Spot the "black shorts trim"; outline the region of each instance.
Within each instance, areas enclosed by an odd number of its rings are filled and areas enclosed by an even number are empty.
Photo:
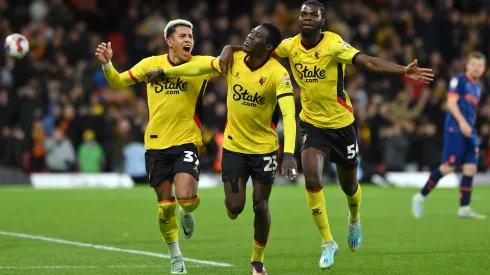
[[[241,177],[245,177],[248,179],[249,176],[263,184],[273,184],[275,179],[276,171],[278,165],[277,154],[277,150],[266,154],[246,154],[230,151],[226,149],[223,149],[222,164],[222,182],[233,182],[237,180]]]
[[[322,151],[327,154],[328,159],[332,162],[343,166],[348,169],[357,169],[359,152],[357,138],[357,132],[355,122],[345,127],[337,129],[318,128],[304,121],[300,120],[302,138],[302,146],[301,150],[302,152],[307,148],[311,147]]]
[[[196,145],[190,143],[159,150],[147,150],[145,154],[145,163],[149,181],[152,187],[158,187],[164,180],[169,180],[173,181],[175,174],[180,173],[186,173],[192,175],[198,182],[200,172],[198,151]]]

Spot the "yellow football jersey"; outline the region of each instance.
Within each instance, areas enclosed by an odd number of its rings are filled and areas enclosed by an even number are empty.
[[[300,114],[300,119],[317,127],[322,128],[330,128],[335,129],[347,126],[353,122],[354,118],[351,101],[347,93],[344,89],[344,79],[345,65],[353,63],[359,51],[343,41],[339,35],[332,32],[324,32],[321,41],[314,47],[308,50],[302,43],[300,34],[294,37],[284,40],[273,53],[278,57],[288,57],[294,77],[301,89],[301,96],[302,110]]]
[[[228,110],[227,123],[224,135],[224,148],[234,152],[249,154],[266,154],[277,150],[279,146],[278,141],[278,137],[275,129],[278,122],[278,98],[285,96],[292,95],[292,85],[290,81],[289,75],[284,67],[277,61],[271,58],[261,67],[255,70],[250,69],[245,62],[247,54],[241,51],[234,53],[234,63],[231,72],[226,75],[228,85],[227,106]],[[218,57],[210,63],[216,71],[221,73]]]
[[[198,146],[202,145],[201,122],[202,97],[210,79],[218,74],[216,73],[193,77],[183,77],[167,78],[163,81],[159,81],[154,84],[147,84],[147,93],[149,112],[149,120],[145,135],[145,149],[163,149],[188,143],[192,143]],[[146,73],[151,70],[169,68],[174,66],[167,54],[145,58],[129,70],[123,73],[119,74],[112,66],[103,70],[107,79],[111,86],[117,88],[126,87],[144,81]],[[192,56],[188,63],[199,62],[205,60],[211,61],[214,58],[206,56]]]

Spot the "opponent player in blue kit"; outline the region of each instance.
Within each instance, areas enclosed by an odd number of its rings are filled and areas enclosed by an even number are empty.
[[[478,148],[476,128],[475,125],[477,113],[477,108],[481,95],[481,87],[479,80],[485,71],[486,57],[480,52],[470,53],[467,61],[465,74],[459,74],[450,80],[447,102],[448,111],[446,117],[445,124],[443,158],[442,163],[440,167],[432,171],[430,176],[427,182],[420,192],[414,195],[412,199],[412,213],[415,218],[421,218],[423,214],[424,201],[427,196],[436,186],[439,180],[446,175],[455,171],[457,167],[462,167],[463,174],[460,186],[460,206],[457,216],[463,218],[468,218],[485,219],[486,216],[475,212],[469,207],[471,195],[473,176],[477,173],[478,155]]]

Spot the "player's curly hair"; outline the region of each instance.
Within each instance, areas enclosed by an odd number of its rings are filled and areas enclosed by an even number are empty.
[[[267,31],[268,32],[266,37],[265,38],[266,43],[268,44],[272,44],[273,46],[273,50],[277,48],[277,46],[281,43],[282,39],[282,35],[281,32],[277,26],[272,23],[271,23],[266,22],[261,24]]]
[[[302,5],[302,6],[305,5],[314,5],[320,7],[320,12],[323,19],[323,17],[325,12],[325,8],[323,4],[317,0],[309,0],[305,1]]]
[[[186,20],[181,19],[177,19],[175,20],[169,21],[164,30],[164,33],[165,39],[169,38],[175,31],[177,27],[182,26],[189,27],[192,31],[193,27],[193,24],[190,22]]]

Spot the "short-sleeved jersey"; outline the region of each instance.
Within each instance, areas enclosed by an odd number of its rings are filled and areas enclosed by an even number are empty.
[[[335,129],[347,126],[354,121],[352,106],[350,99],[347,93],[344,89],[344,77],[345,65],[354,63],[356,57],[360,52],[342,40],[340,36],[331,32],[323,32],[321,41],[317,45],[312,48],[308,49],[304,46],[301,40],[301,34],[283,41],[273,53],[278,57],[288,57],[294,77],[301,89],[301,96],[302,110],[300,114],[301,120],[320,128],[330,128]]]
[[[477,113],[477,109],[478,103],[481,97],[481,86],[479,82],[471,79],[471,77],[465,74],[458,74],[450,80],[448,93],[448,97],[454,97],[458,98],[457,104],[461,113],[473,129],[473,133],[477,133],[475,128]],[[448,110],[446,115],[445,126],[445,131],[455,133],[461,133],[458,122]]]
[[[209,80],[218,73],[192,77],[184,77],[168,78],[162,81],[159,81],[154,84],[147,84],[147,94],[149,110],[149,120],[145,135],[145,149],[163,149],[188,143],[192,143],[196,145],[202,145],[201,121],[202,98]],[[136,83],[144,81],[146,73],[151,70],[169,68],[174,66],[166,53],[165,55],[153,56],[142,60],[128,71],[130,78]],[[201,61],[208,58],[210,63],[213,57],[203,56],[192,56],[188,62]]]
[[[277,133],[274,131],[278,122],[278,99],[283,96],[292,95],[292,86],[289,75],[284,67],[277,61],[271,58],[262,66],[258,69],[252,70],[245,62],[247,54],[241,51],[233,53],[234,63],[231,72],[226,75],[228,85],[227,100],[227,105],[228,111],[227,118],[227,122],[224,134],[224,142],[223,147],[230,151],[248,154],[266,154],[277,150],[279,146]],[[212,61],[211,65],[216,71],[221,73],[221,69],[219,65],[219,57]]]

